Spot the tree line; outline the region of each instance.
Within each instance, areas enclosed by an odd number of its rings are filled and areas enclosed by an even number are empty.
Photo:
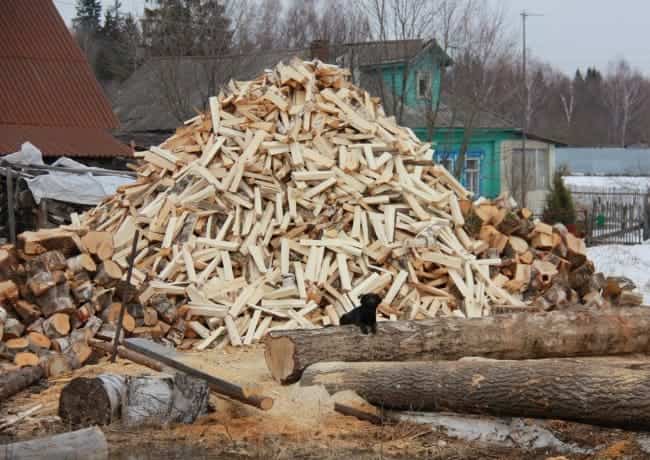
[[[486,113],[512,121],[512,126],[521,127],[525,115],[530,131],[573,145],[601,145],[622,146],[649,142],[647,128],[650,124],[650,80],[624,60],[613,62],[608,69],[580,69],[572,76],[565,75],[546,62],[531,59],[524,90],[518,33],[506,23],[504,10],[479,0],[147,0],[143,16],[138,18],[124,11],[119,0],[106,2],[103,11],[101,0],[77,0],[77,14],[73,21],[73,32],[100,81],[105,83],[125,81],[147,58],[158,57],[246,55],[277,49],[305,49],[314,40],[324,40],[335,51],[340,44],[373,41],[393,42],[383,51],[378,47],[378,60],[387,60],[396,53],[396,44],[414,39],[435,39],[443,52],[452,58],[454,64],[445,68],[440,79],[441,98],[432,100],[423,114],[432,133],[440,124],[444,114],[445,123],[460,123],[465,129],[467,143],[480,124],[480,118]],[[377,93],[393,90],[384,80],[380,88],[368,83],[374,93],[381,96],[400,122],[405,113],[405,100]],[[392,82],[396,87],[407,80]],[[404,80],[409,69],[404,67]]]

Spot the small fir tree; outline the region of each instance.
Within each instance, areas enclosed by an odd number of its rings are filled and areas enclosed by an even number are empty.
[[[554,173],[553,184],[550,192],[547,197],[547,201],[543,216],[543,220],[549,224],[562,223],[567,225],[576,223],[576,214],[571,193],[564,183],[563,177],[568,172],[563,167]]]

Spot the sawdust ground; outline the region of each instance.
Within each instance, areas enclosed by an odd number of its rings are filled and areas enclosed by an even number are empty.
[[[422,426],[403,423],[395,426],[378,426],[336,413],[333,409],[333,400],[322,387],[281,386],[275,382],[267,371],[261,346],[230,349],[183,354],[183,361],[204,371],[239,384],[257,384],[260,392],[275,399],[273,408],[266,412],[211,395],[210,403],[213,411],[190,425],[126,428],[118,424],[103,428],[111,448],[111,459],[170,459],[203,458],[264,459],[349,459],[466,458],[509,459],[545,459],[553,456],[551,452],[525,452],[517,449],[489,446],[452,439]],[[35,415],[4,433],[0,433],[0,443],[32,438],[69,430],[56,416],[59,395],[64,385],[74,377],[90,377],[105,373],[133,374],[156,373],[149,369],[124,360],[112,364],[102,358],[98,364],[86,366],[74,373],[25,390],[0,406],[0,417],[25,410],[39,403],[43,406]],[[555,421],[548,424],[560,439],[600,447],[597,454],[590,456],[567,456],[567,458],[649,458],[638,449],[633,433]]]

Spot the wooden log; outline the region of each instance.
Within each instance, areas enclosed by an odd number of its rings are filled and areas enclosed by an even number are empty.
[[[650,351],[650,336],[644,332],[650,328],[650,311],[642,307],[625,309],[556,311],[536,314],[527,313],[468,319],[450,317],[416,321],[380,322],[377,335],[361,335],[357,327],[347,326],[308,330],[270,331],[265,340],[265,356],[267,365],[274,378],[284,383],[295,382],[306,367],[317,362],[338,361],[391,361],[452,360],[467,356],[480,356],[499,359],[524,359],[579,356],[603,356]]]
[[[97,426],[80,430],[27,441],[4,445],[0,451],[0,460],[24,459],[37,460],[55,459],[78,460],[108,460],[108,444],[102,431]]]
[[[211,390],[230,398],[261,409],[266,411],[271,409],[273,405],[273,399],[269,397],[252,394],[249,390],[214,376],[207,374],[184,363],[177,359],[174,350],[169,350],[158,344],[142,339],[129,339],[124,342],[127,348],[145,355],[179,371],[183,372],[194,377],[205,380],[210,386]]]
[[[91,272],[95,272],[97,267],[92,257],[88,254],[83,253],[78,255],[71,258],[67,259],[66,265],[73,273],[77,273],[83,270]]]
[[[122,271],[118,264],[110,260],[104,260],[99,266],[96,274],[94,279],[96,284],[100,286],[109,287],[114,286],[120,280],[122,275]]]
[[[19,295],[19,291],[17,285],[10,280],[0,282],[0,302],[13,302],[17,300]]]
[[[323,385],[331,393],[346,390],[353,390],[373,405],[398,410],[448,411],[461,413],[560,419],[605,426],[636,429],[650,429],[650,371],[622,368],[576,360],[547,359],[515,361],[472,358],[458,361],[360,363],[319,363],[306,368],[300,385]]]
[[[27,335],[27,339],[29,343],[29,349],[34,350],[42,349],[45,350],[49,349],[51,346],[51,340],[45,335],[41,333],[37,332],[29,332]]]
[[[89,231],[80,239],[89,253],[97,256],[102,261],[110,259],[113,254],[113,236],[111,232],[97,231]]]
[[[39,308],[35,305],[25,300],[18,300],[13,306],[14,310],[25,324],[30,324],[37,320],[42,314]]]
[[[58,250],[65,254],[70,254],[83,250],[83,245],[80,238],[73,232],[57,228],[52,229],[42,229],[35,232],[30,231],[24,232],[18,236],[17,244],[17,248],[27,255],[38,255],[51,250]]]
[[[41,254],[30,259],[25,262],[25,269],[27,273],[33,276],[34,275],[41,272],[49,272],[65,270],[67,265],[66,259],[63,253],[57,250],[53,250]]]
[[[31,367],[26,367],[2,373],[0,373],[0,403],[11,396],[28,387],[41,379],[44,375],[43,369],[39,366],[35,366]],[[3,449],[0,449],[0,455],[2,455]]]
[[[5,342],[6,348],[13,354],[26,351],[29,349],[29,340],[23,336],[19,338],[10,339]]]
[[[63,337],[67,336],[70,332],[70,323],[69,316],[63,313],[57,313],[46,319],[43,323],[43,328],[44,334],[50,338],[56,338]]]
[[[179,373],[173,376],[165,375],[122,376],[110,374],[101,375],[96,378],[75,378],[63,388],[59,401],[59,415],[64,422],[73,426],[106,425],[119,420],[128,426],[140,425],[144,423],[163,425],[171,423],[191,423],[207,411],[209,390],[207,382]]]
[[[19,320],[15,318],[7,318],[4,324],[4,340],[14,339],[22,336],[25,328]]]
[[[14,360],[14,364],[20,367],[37,366],[39,363],[39,357],[35,353],[29,352],[20,352],[15,354]]]
[[[69,287],[67,283],[62,283],[49,289],[43,294],[34,299],[36,303],[40,308],[44,316],[48,317],[56,313],[64,313],[69,314],[74,313],[76,309],[69,292]]]

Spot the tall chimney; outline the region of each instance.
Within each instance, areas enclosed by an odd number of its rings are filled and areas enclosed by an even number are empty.
[[[310,45],[310,49],[311,59],[318,59],[323,62],[327,63],[330,59],[329,52],[329,44],[328,40],[313,40]]]

